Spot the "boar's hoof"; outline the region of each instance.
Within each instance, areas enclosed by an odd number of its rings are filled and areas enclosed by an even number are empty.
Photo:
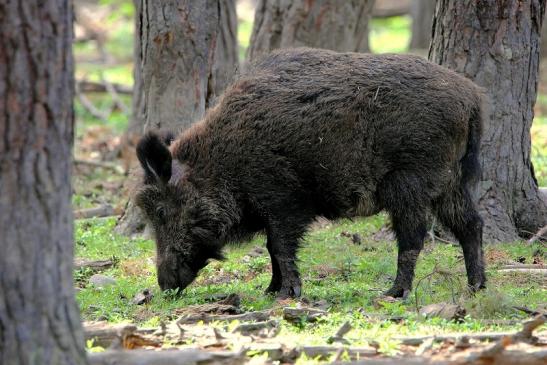
[[[272,281],[265,291],[265,294],[273,294],[278,293],[281,289],[281,282],[272,280]]]
[[[407,298],[410,293],[410,289],[405,289],[395,285],[383,294],[386,296],[389,296],[395,298],[402,298],[403,300]]]
[[[485,289],[486,287],[485,282],[483,281],[478,283],[472,284],[468,284],[469,291],[473,294],[477,292],[482,289]]]
[[[281,287],[276,297],[279,299],[296,298],[301,296],[301,287],[298,283],[298,285],[286,286]]]

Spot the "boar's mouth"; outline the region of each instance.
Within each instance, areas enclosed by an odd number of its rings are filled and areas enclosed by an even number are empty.
[[[169,290],[178,290],[179,294],[189,285],[194,281],[198,273],[196,272],[186,265],[184,265],[174,270],[166,270],[159,267],[158,270],[158,283],[162,291]]]

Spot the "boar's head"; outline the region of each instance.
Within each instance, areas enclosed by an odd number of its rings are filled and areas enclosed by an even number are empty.
[[[156,242],[158,282],[162,290],[171,289],[183,289],[193,281],[200,270],[207,264],[209,259],[222,259],[219,231],[222,225],[220,221],[222,214],[213,200],[205,195],[188,178],[189,168],[173,158],[165,140],[154,133],[148,133],[140,141],[137,147],[137,155],[144,171],[144,180],[135,197],[136,205],[140,207],[154,233]]]

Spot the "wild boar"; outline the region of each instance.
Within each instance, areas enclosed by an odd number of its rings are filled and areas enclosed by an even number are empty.
[[[416,262],[426,234],[426,213],[431,211],[458,239],[463,249],[469,285],[474,290],[485,286],[482,244],[482,222],[470,196],[480,174],[478,158],[481,130],[483,95],[480,88],[464,77],[417,56],[344,53],[302,48],[277,51],[260,60],[228,88],[215,107],[208,111],[204,119],[182,133],[168,146],[156,132],[145,135],[137,146],[137,154],[144,171],[144,180],[136,195],[136,203],[144,212],[156,235],[158,283],[162,289],[185,289],[210,259],[222,259],[222,247],[230,242],[245,240],[258,232],[265,232],[272,265],[272,280],[266,291],[282,297],[300,296],[301,288],[296,255],[302,237],[310,223],[318,216],[329,218],[368,216],[384,210],[389,213],[398,243],[397,276],[387,295],[405,297],[411,289]]]

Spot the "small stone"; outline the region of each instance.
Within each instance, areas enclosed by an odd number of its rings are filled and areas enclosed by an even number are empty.
[[[107,286],[116,284],[116,280],[110,277],[100,274],[94,274],[96,275],[92,275],[89,279],[89,282],[98,288],[102,288]]]
[[[444,303],[434,303],[426,306],[420,309],[420,314],[426,318],[437,317],[443,318],[448,320],[462,321],[466,314],[466,310],[462,307],[458,305],[454,304]]]
[[[255,246],[247,255],[251,257],[259,257],[265,254],[266,252],[266,251],[263,247]]]
[[[152,292],[148,289],[144,289],[143,291],[136,294],[132,300],[133,305],[134,304],[139,305],[147,304],[152,300],[153,296]]]

